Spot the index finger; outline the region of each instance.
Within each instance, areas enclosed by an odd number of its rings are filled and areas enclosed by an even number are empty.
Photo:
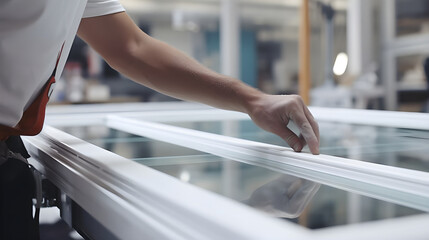
[[[319,128],[318,124],[313,116],[309,110],[305,105],[304,107],[304,112],[307,118],[310,123],[317,138],[318,142],[320,142]]]
[[[311,153],[315,154],[319,154],[319,150],[318,131],[318,127],[316,128],[317,136],[313,127],[314,124],[318,124],[313,120],[313,124],[313,125],[312,125],[304,112],[305,110],[302,111],[298,111],[291,115],[291,119],[297,126],[306,143],[307,143],[310,149]]]

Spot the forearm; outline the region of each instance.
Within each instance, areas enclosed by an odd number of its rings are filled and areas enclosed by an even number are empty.
[[[96,50],[114,68],[131,79],[155,90],[180,99],[199,102],[220,108],[239,111],[248,113],[249,105],[264,94],[246,85],[240,81],[214,72],[201,65],[181,52],[160,41],[152,38],[140,30],[132,21],[125,12],[121,13],[91,18],[82,19],[78,32],[78,35]]]
[[[127,76],[131,79],[155,90],[179,99],[204,103],[212,106],[229,110],[234,110],[248,113],[249,106],[248,105],[261,96],[261,92],[248,86],[236,79],[216,73],[203,66],[179,51],[162,42],[147,36],[142,36],[132,48],[126,60],[112,63],[116,69]]]
[[[280,136],[296,151],[300,151],[307,142],[312,153],[318,154],[319,129],[316,122],[302,100],[299,96],[282,96],[268,95],[248,86],[236,79],[218,74],[206,68],[179,51],[161,42],[150,37],[140,30],[124,12],[97,17],[82,19],[78,32],[79,36],[94,48],[113,67],[133,80],[158,91],[180,99],[199,102],[223,109],[239,111],[248,113],[255,123],[264,129]],[[286,127],[290,120],[294,121],[300,130],[303,139]]]

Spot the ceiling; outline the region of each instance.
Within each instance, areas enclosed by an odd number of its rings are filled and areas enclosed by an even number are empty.
[[[148,24],[160,23],[171,24],[175,20],[179,19],[184,22],[195,24],[202,27],[209,28],[213,28],[217,26],[218,22],[221,0],[121,0],[121,2],[128,12],[133,18],[141,23]],[[302,0],[239,0],[239,6],[241,25],[255,27],[279,27],[284,28],[297,27],[299,23],[299,7]],[[344,12],[347,7],[347,0],[332,0],[328,1],[337,11]],[[310,8],[314,11],[319,11],[316,3],[322,1],[310,0]]]

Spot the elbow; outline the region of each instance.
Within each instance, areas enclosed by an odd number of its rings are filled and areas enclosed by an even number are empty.
[[[154,57],[152,51],[152,39],[142,37],[145,39],[138,39],[130,41],[120,47],[120,50],[114,50],[115,54],[112,54],[104,57],[108,65],[128,78],[143,85],[150,87],[152,86],[150,79],[154,78],[154,73],[153,69],[154,67],[152,61]]]
[[[133,35],[126,38],[127,40],[113,46],[108,52],[110,54],[103,56],[107,63],[114,69],[124,74],[127,74],[127,72],[137,69],[144,65],[144,61],[147,54],[148,49],[148,45],[150,45],[151,39],[149,36],[142,32],[137,32],[139,33]]]
[[[106,56],[103,56],[108,65],[117,71],[122,73],[126,73],[131,67],[133,65],[134,65],[137,59],[138,46],[139,44],[134,41],[132,41],[128,43],[116,48],[116,49],[111,52],[113,53]]]

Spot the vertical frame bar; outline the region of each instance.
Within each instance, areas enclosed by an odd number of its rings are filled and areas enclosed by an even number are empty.
[[[299,32],[300,30],[299,41],[299,69],[300,67],[299,74],[299,94],[303,99],[305,104],[308,105],[310,102],[309,92],[311,87],[310,77],[311,79],[310,58],[310,34],[309,11],[309,0],[302,0],[302,3],[300,13],[300,25]]]

